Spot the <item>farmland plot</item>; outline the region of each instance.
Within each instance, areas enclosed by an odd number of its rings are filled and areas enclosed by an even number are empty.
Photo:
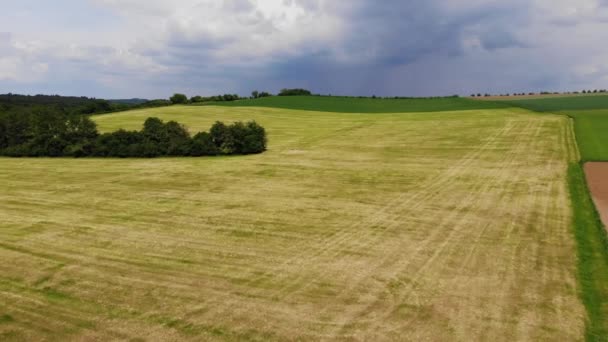
[[[185,123],[194,131],[207,129],[215,120],[256,120],[268,129],[270,150],[262,155],[222,158],[174,158],[147,160],[0,159],[0,340],[69,339],[235,340],[354,339],[377,340],[578,340],[584,336],[585,310],[579,299],[576,277],[576,254],[566,176],[568,165],[576,156],[571,127],[566,117],[533,114],[519,109],[409,114],[338,114],[255,108],[173,107],[100,116],[96,119],[102,130],[137,129],[149,115]]]

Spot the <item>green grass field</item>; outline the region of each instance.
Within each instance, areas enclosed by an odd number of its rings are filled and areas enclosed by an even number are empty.
[[[574,118],[576,134],[579,147],[582,157],[584,161],[608,161],[608,108],[601,110],[579,110],[560,112]]]
[[[540,112],[572,111],[602,109],[608,109],[608,95],[591,95],[589,96],[569,96],[549,98],[539,99],[526,99],[510,100],[506,99],[502,102]]]
[[[579,247],[571,224],[574,219],[568,184],[568,167],[578,159],[571,127],[567,117],[535,114],[519,109],[399,114],[350,114],[247,107],[179,106],[99,116],[95,118],[102,131],[139,128],[149,115],[184,122],[194,131],[208,129],[214,121],[258,120],[269,132],[269,151],[261,155],[216,158],[118,159],[0,159],[0,292],[0,340],[318,340],[322,339],[397,340],[581,340],[589,332],[588,317],[601,326],[606,324],[602,315],[589,315],[579,278],[581,269],[576,257]]]
[[[399,113],[455,111],[505,108],[510,106],[499,102],[490,102],[478,101],[465,98],[440,98],[426,99],[422,98],[404,99],[383,99],[361,98],[314,96],[289,96],[283,97],[275,96],[257,99],[249,99],[232,102],[221,102],[211,104],[216,106],[241,107],[259,107],[331,112],[344,113]]]
[[[568,176],[574,213],[573,220],[574,233],[577,240],[578,277],[581,290],[581,296],[587,310],[588,321],[585,336],[585,341],[605,341],[608,337],[608,279],[608,238],[602,223],[592,201],[581,165],[574,163],[569,168]]]

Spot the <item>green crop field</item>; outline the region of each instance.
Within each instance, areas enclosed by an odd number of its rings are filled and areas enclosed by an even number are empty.
[[[350,114],[247,107],[177,106],[96,116],[101,131],[139,128],[149,115],[185,123],[194,131],[207,129],[215,121],[256,120],[268,129],[270,150],[260,155],[212,158],[118,159],[0,159],[0,340],[324,340],[341,339],[376,340],[579,340],[590,335],[588,320],[597,331],[606,324],[602,312],[603,293],[585,297],[586,284],[580,282],[593,268],[582,268],[576,256],[580,248],[573,229],[574,216],[569,193],[568,169],[578,159],[570,122],[565,116],[539,115],[520,109],[505,109],[403,114]],[[589,314],[589,298],[599,301],[594,311]]]
[[[527,99],[509,100],[506,98],[502,101],[496,101],[541,112],[571,111],[580,110],[608,109],[608,95],[591,95],[589,96],[569,96],[538,99]]]
[[[241,100],[232,102],[218,102],[211,105],[235,107],[262,107],[332,112],[345,113],[395,113],[453,111],[506,108],[510,105],[499,102],[487,102],[455,97],[437,98],[385,99],[319,96],[275,96],[265,98]]]
[[[577,110],[564,112],[569,116],[574,118],[577,139],[581,155],[584,161],[608,161],[608,108],[601,110]]]

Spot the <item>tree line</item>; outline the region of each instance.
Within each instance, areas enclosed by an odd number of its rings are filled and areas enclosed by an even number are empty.
[[[144,100],[136,103],[132,103],[84,97],[74,97],[54,95],[22,95],[8,93],[10,94],[0,94],[0,113],[15,112],[25,112],[36,111],[42,109],[47,109],[85,115],[101,114],[143,108],[159,107],[171,105],[170,101],[161,99],[157,100]]]
[[[244,123],[239,121],[229,125],[217,121],[208,132],[199,132],[192,137],[185,126],[174,121],[164,122],[157,118],[148,118],[140,131],[119,130],[111,133],[99,134],[95,123],[88,116],[58,111],[41,110],[34,113],[24,114],[11,113],[0,115],[0,155],[16,157],[117,157],[150,158],[164,156],[208,156],[263,153],[266,149],[267,141],[265,129],[254,121]]]
[[[180,93],[175,93],[170,99],[171,104],[192,104],[212,102],[227,102],[247,99],[247,97],[241,97],[237,94],[229,94],[210,96],[205,97],[199,95],[188,98],[187,95]],[[312,95],[311,91],[304,89],[297,88],[295,89],[282,89],[277,96],[308,96]],[[264,91],[253,90],[249,99],[256,99],[275,96],[271,93]]]
[[[557,92],[543,91],[537,92],[505,93],[497,94],[483,93],[485,94],[478,93],[476,94],[474,93],[469,96],[474,97],[487,97],[498,96],[502,97],[517,96],[524,96],[547,95],[566,95],[589,94],[603,94],[608,93],[608,89],[596,89],[592,90],[589,90],[561,92]]]
[[[235,94],[228,94],[212,96],[207,97],[199,96],[194,96],[189,99],[185,94],[177,93],[170,97],[171,104],[186,104],[193,103],[216,102],[225,102],[234,101],[242,99],[239,95]]]

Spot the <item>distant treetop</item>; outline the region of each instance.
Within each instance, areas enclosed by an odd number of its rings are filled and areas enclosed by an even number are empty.
[[[311,91],[304,89],[297,88],[293,89],[282,89],[279,94],[279,96],[308,96],[312,95]]]

